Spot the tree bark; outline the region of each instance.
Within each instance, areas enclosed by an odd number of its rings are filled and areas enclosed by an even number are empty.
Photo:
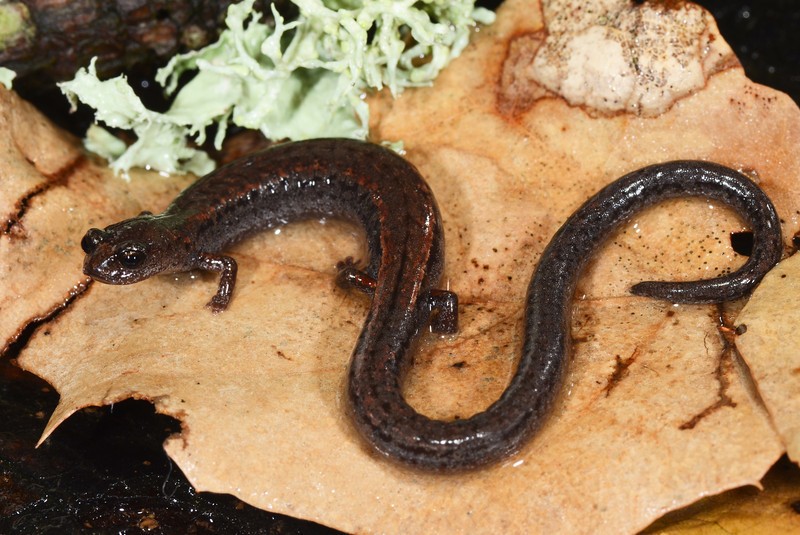
[[[234,0],[20,0],[0,3],[0,64],[17,72],[17,84],[41,86],[72,78],[78,68],[86,66],[94,55],[98,57],[97,68],[101,77],[113,76],[141,63],[162,63],[178,52],[199,48],[214,41],[223,25],[226,9]],[[268,0],[258,0],[257,6],[265,15],[270,13]]]

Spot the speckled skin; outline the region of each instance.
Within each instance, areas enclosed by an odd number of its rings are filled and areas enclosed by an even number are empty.
[[[571,304],[577,281],[588,259],[616,227],[641,209],[668,198],[697,195],[729,205],[747,221],[754,234],[754,251],[746,263],[732,274],[709,280],[677,283],[645,282],[633,286],[632,293],[683,303],[722,302],[746,294],[780,258],[782,247],[780,226],[772,204],[762,191],[744,176],[722,166],[704,162],[680,161],[648,167],[624,176],[597,193],[566,221],[545,249],[527,290],[524,349],[516,372],[504,394],[485,411],[465,420],[435,421],[416,412],[402,397],[401,382],[404,370],[411,362],[410,350],[422,329],[432,320],[433,329],[445,333],[456,329],[456,302],[453,294],[436,290],[443,266],[443,241],[440,217],[430,190],[411,165],[389,151],[370,144],[344,140],[317,140],[283,145],[240,159],[210,174],[182,193],[162,215],[144,214],[101,230],[91,229],[83,240],[86,273],[103,282],[123,284],[143,279],[159,272],[210,269],[222,272],[219,292],[209,305],[217,311],[226,308],[235,279],[235,261],[218,253],[253,231],[307,217],[342,217],[360,222],[366,230],[370,254],[369,267],[362,273],[348,263],[341,264],[339,281],[372,294],[372,304],[353,353],[349,372],[348,393],[352,418],[360,434],[379,451],[400,462],[429,470],[463,470],[498,461],[520,448],[543,422],[562,385],[570,350]],[[122,266],[121,252],[135,244],[129,256],[145,256],[135,270]]]
[[[746,263],[732,274],[709,280],[673,283],[667,282],[644,282],[634,285],[631,293],[682,303],[712,303],[734,299],[749,292],[780,258],[782,251],[781,231],[778,218],[770,201],[759,188],[744,176],[728,168],[707,162],[677,161],[644,168],[624,176],[601,190],[572,215],[557,232],[543,253],[529,286],[526,301],[525,340],[517,371],[501,397],[485,411],[470,418],[451,422],[433,421],[419,414],[406,404],[401,396],[395,368],[374,365],[371,359],[354,359],[350,377],[350,390],[361,424],[379,449],[394,457],[414,465],[443,470],[473,468],[502,459],[520,448],[541,424],[561,388],[570,353],[571,303],[578,279],[587,261],[615,228],[638,211],[668,198],[694,196],[717,200],[733,208],[750,226],[754,234],[754,250]]]

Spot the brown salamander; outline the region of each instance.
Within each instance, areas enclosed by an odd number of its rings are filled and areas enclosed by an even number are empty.
[[[456,330],[457,302],[454,294],[436,289],[443,267],[444,243],[440,216],[430,189],[411,165],[384,147],[351,140],[314,140],[280,145],[243,158],[216,170],[182,192],[162,215],[146,213],[102,229],[90,229],[81,242],[86,255],[84,271],[97,280],[113,284],[130,284],[158,273],[203,269],[221,273],[219,289],[208,305],[217,312],[228,307],[236,277],[236,261],[221,254],[228,246],[255,231],[309,217],[337,217],[356,221],[366,229],[370,263],[362,272],[349,262],[340,263],[338,282],[372,294],[372,303],[351,359],[348,386],[350,409],[356,428],[375,448],[394,459],[423,468],[449,470],[472,468],[496,461],[519,449],[543,421],[562,385],[570,349],[571,302],[580,273],[590,257],[616,227],[639,210],[670,197],[697,196],[717,200],[729,206],[747,221],[754,235],[754,250],[745,264],[735,272],[715,279],[686,282],[642,282],[632,287],[632,293],[683,303],[721,302],[739,297],[749,291],[780,258],[782,247],[780,225],[773,206],[764,193],[746,177],[720,165],[697,161],[677,161],[643,168],[622,177],[597,193],[567,220],[544,251],[529,286],[525,306],[525,340],[517,371],[502,396],[485,411],[463,420],[439,421],[420,415],[402,398],[402,374],[411,361],[411,348],[426,324],[439,333]]]

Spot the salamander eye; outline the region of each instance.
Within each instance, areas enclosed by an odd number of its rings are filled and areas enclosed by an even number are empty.
[[[84,236],[81,241],[81,247],[85,254],[91,254],[95,251],[97,247],[102,241],[104,235],[104,231],[96,228],[91,228]]]
[[[128,245],[118,251],[116,256],[123,267],[130,269],[134,269],[140,267],[144,262],[146,258],[146,254],[143,247],[137,244],[132,245]]]

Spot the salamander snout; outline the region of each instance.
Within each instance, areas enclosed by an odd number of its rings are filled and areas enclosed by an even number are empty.
[[[137,241],[109,242],[97,241],[98,234],[87,233],[82,242],[82,247],[86,254],[83,266],[83,272],[98,281],[110,284],[129,284],[143,280],[159,271],[158,267],[148,261],[148,249],[145,244]]]
[[[86,256],[83,265],[83,273],[100,282],[111,284],[129,284],[141,281],[160,272],[173,270],[182,258],[174,236],[162,225],[160,220],[148,213],[144,213],[134,218],[129,219],[102,229],[94,228],[89,229],[81,240],[81,247]]]

